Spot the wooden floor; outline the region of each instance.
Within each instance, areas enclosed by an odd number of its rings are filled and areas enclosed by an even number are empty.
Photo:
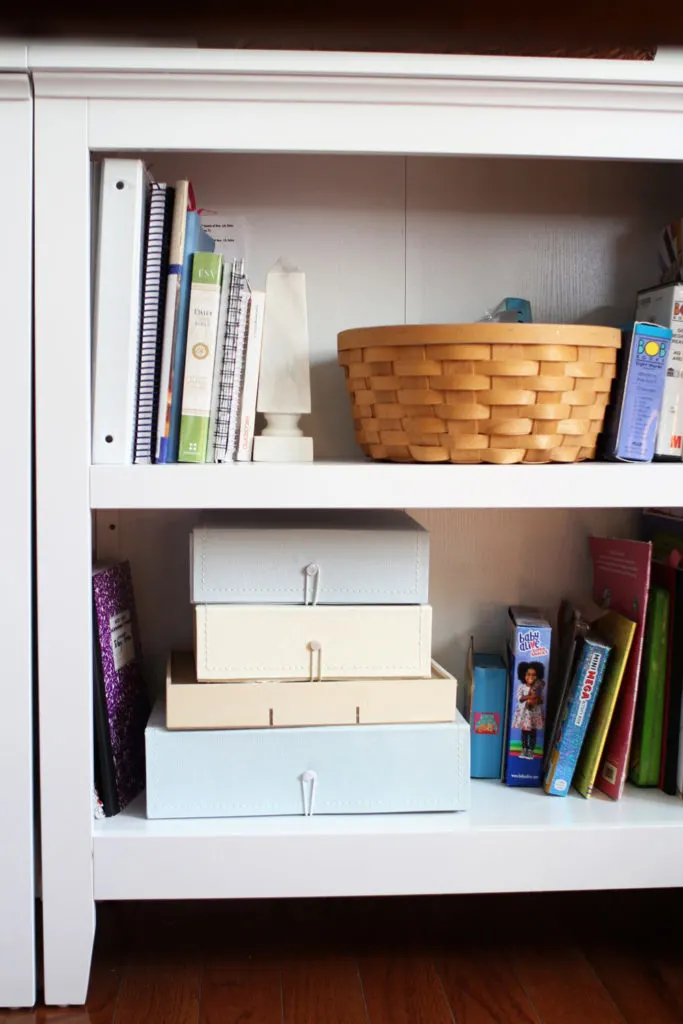
[[[648,892],[506,896],[167,904],[105,904],[98,907],[97,938],[87,1008],[0,1013],[0,1024],[58,1021],[62,1024],[365,1024],[679,1024],[683,1021],[683,890]],[[519,872],[534,872],[533,846],[519,851]]]

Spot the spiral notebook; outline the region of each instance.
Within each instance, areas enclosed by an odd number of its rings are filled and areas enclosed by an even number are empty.
[[[140,358],[139,385],[136,422],[135,464],[151,464],[155,450],[159,395],[161,349],[164,325],[164,316],[174,190],[171,186],[161,183],[152,183],[147,229]]]
[[[247,337],[247,318],[250,290],[244,271],[244,260],[238,257],[233,264],[228,301],[225,340],[218,401],[213,439],[213,457],[216,462],[234,461],[237,450],[240,405]]]

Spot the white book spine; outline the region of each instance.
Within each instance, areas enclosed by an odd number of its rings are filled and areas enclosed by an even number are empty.
[[[176,183],[169,257],[169,264],[164,317],[159,394],[155,459],[160,460],[163,444],[167,436],[167,426],[171,396],[173,357],[173,344],[175,332],[175,321],[184,251],[186,226],[186,219],[189,195],[189,181],[181,180]]]
[[[265,291],[252,291],[250,300],[249,321],[240,421],[237,461],[250,461],[252,457],[253,441],[262,344],[265,303]]]
[[[214,363],[211,396],[206,461],[213,462],[215,458],[215,442],[223,363],[226,340],[228,304],[231,280],[232,268],[229,262],[224,267],[220,298],[217,333],[216,352]]]
[[[133,462],[136,422],[139,352],[141,316],[146,187],[144,163],[140,160],[104,159],[101,186],[98,250],[94,304],[94,370],[92,457],[93,464],[124,464]]]

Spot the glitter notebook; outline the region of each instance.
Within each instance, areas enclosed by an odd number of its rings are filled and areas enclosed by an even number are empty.
[[[96,782],[106,817],[118,813],[145,787],[144,731],[149,713],[149,703],[142,672],[142,662],[130,566],[127,561],[116,565],[94,568],[93,573],[94,650],[94,707]]]

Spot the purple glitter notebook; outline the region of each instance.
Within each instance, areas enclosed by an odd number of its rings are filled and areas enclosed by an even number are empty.
[[[130,566],[127,561],[119,564],[93,569],[94,655],[94,708],[96,783],[106,817],[118,813],[144,788],[145,776],[144,747],[144,732],[149,714],[149,703],[142,673],[142,662]]]

